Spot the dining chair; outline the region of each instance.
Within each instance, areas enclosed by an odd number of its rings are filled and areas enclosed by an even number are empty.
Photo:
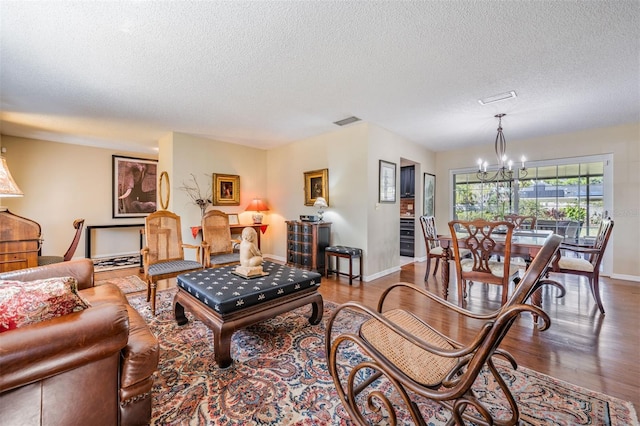
[[[504,221],[510,222],[514,224],[514,230],[535,230],[537,218],[534,216],[530,216],[514,214],[508,214],[504,216]]]
[[[203,265],[199,261],[186,260],[184,256],[184,248],[196,249],[196,259],[200,259],[200,245],[182,244],[181,217],[167,210],[159,210],[148,215],[145,219],[145,237],[146,245],[141,251],[144,269],[144,279],[147,283],[147,302],[151,301],[151,311],[155,316],[156,306],[156,295],[157,281],[176,277],[181,274],[203,269]]]
[[[508,291],[510,280],[517,282],[519,267],[511,262],[511,246],[514,227],[513,223],[505,221],[488,221],[484,219],[476,219],[471,221],[456,220],[449,222],[457,274],[458,302],[461,307],[466,296],[468,283],[475,281],[502,286],[501,304],[506,304],[508,297]],[[463,249],[469,250],[470,254],[469,259],[461,255]],[[497,260],[496,253],[503,257],[504,261]],[[502,233],[505,228],[507,233]]]
[[[227,214],[219,210],[210,210],[203,215],[201,224],[202,228],[202,245],[204,249],[203,259],[203,263],[207,268],[227,265],[240,264],[240,255],[238,250],[234,250],[234,242],[239,243],[239,241],[232,240],[228,216]]]
[[[529,298],[544,285],[557,286],[561,297],[565,292],[563,287],[555,281],[542,279],[562,240],[557,234],[548,238],[510,298],[500,309],[486,314],[476,314],[447,301],[428,291],[409,283],[400,282],[390,286],[382,293],[375,310],[353,301],[345,303],[336,308],[327,322],[325,334],[325,349],[328,368],[343,406],[353,422],[360,425],[377,423],[398,424],[401,416],[410,417],[411,424],[427,425],[419,406],[421,399],[431,399],[453,413],[447,424],[463,425],[465,420],[480,425],[519,425],[519,407],[495,362],[496,354],[508,361],[513,369],[518,368],[515,359],[507,352],[499,347],[511,326],[523,312],[528,312],[542,319],[538,330],[546,330],[550,325],[549,316],[540,308],[529,303]],[[388,303],[399,300],[424,298],[425,302],[416,305],[438,310],[447,321],[430,324],[421,318],[419,313],[384,305],[393,291]],[[467,327],[471,320],[478,325],[474,336],[462,343],[450,336],[450,325],[457,323]],[[343,313],[354,312],[361,320],[347,332],[334,335],[334,325],[344,321]],[[482,396],[488,392],[501,392],[504,403],[488,408]],[[376,419],[370,422],[368,417],[372,413]],[[448,412],[434,408],[444,416]],[[504,363],[502,368],[508,369],[509,364]]]
[[[593,245],[588,246],[567,242],[563,242],[558,253],[552,263],[552,271],[558,273],[564,273],[584,276],[588,279],[591,292],[601,313],[605,313],[602,302],[599,287],[599,275],[601,264],[607,244],[613,229],[614,221],[609,218],[604,218],[601,223]],[[577,256],[568,256],[567,253],[572,253]]]
[[[79,243],[83,228],[85,220],[86,219],[81,218],[74,220],[73,225],[75,232],[74,236],[69,247],[64,255],[60,256],[52,255],[42,256],[38,256],[38,266],[40,266],[68,261],[72,259],[75,252]]]
[[[427,262],[425,276],[424,280],[427,281],[429,275],[432,258],[436,261],[433,273],[434,277],[437,272],[440,260],[445,258],[445,254],[444,250],[439,241],[434,216],[420,216],[419,220],[420,222],[425,242],[427,258],[426,261]],[[460,252],[462,256],[468,256],[469,251],[463,248]]]

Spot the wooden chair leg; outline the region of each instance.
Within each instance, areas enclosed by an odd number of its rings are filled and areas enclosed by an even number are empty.
[[[426,282],[428,279],[430,270],[431,262],[431,258],[429,257],[427,257],[427,262],[425,276],[424,281]],[[434,274],[435,276],[435,272],[434,270]]]
[[[589,278],[591,291],[601,313],[601,315],[605,313],[602,302],[599,289],[599,274],[595,273],[594,276]]]
[[[435,276],[437,272],[439,266],[440,258],[436,258],[435,268],[433,274]]]

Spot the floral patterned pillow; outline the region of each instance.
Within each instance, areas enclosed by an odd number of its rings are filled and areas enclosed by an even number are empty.
[[[57,317],[88,308],[90,304],[78,294],[76,279],[71,277],[57,277],[27,282],[13,281],[0,281],[0,332],[6,331]]]

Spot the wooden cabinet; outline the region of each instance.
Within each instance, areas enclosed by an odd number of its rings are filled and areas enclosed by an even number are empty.
[[[413,257],[415,252],[415,223],[414,219],[408,219],[400,218],[400,256],[406,256]]]
[[[306,269],[324,274],[325,256],[325,248],[330,245],[331,223],[327,222],[320,222],[316,223],[296,221],[287,221],[287,246],[286,265]]]
[[[415,166],[405,166],[401,167],[400,182],[400,194],[401,198],[415,198]]]

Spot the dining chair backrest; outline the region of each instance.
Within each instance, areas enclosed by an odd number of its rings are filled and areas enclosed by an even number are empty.
[[[601,222],[599,228],[598,233],[594,242],[593,247],[595,251],[589,255],[589,261],[593,266],[595,270],[599,269],[601,263],[603,258],[604,252],[613,229],[614,221],[609,218],[604,218]]]
[[[529,216],[513,214],[504,215],[504,220],[510,222],[514,224],[514,229],[519,230],[526,229],[531,230],[535,229],[536,225],[537,218],[534,216]]]
[[[420,216],[419,220],[420,222],[425,242],[427,254],[433,249],[440,246],[440,242],[437,238],[437,231],[434,216]]]

